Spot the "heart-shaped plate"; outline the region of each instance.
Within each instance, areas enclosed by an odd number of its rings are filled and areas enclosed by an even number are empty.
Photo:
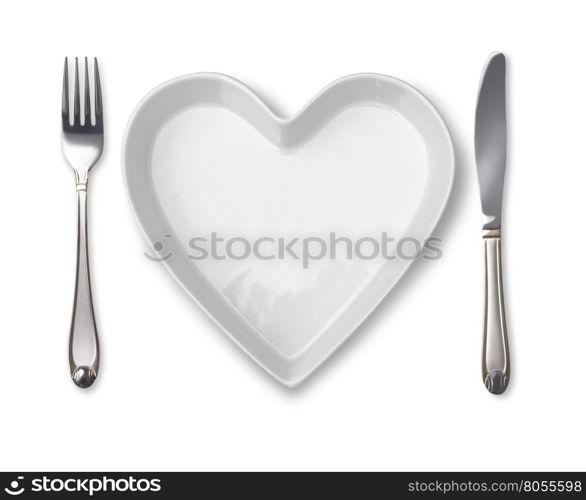
[[[163,264],[201,307],[253,359],[286,386],[296,386],[324,361],[357,327],[393,287],[416,257],[425,256],[425,244],[447,203],[454,174],[454,152],[448,129],[436,109],[421,93],[400,80],[377,74],[359,74],[341,78],[324,89],[294,117],[280,118],[249,88],[229,76],[205,73],[185,76],[164,83],[145,97],[134,112],[127,127],[123,149],[123,171],[127,192],[142,229],[153,250],[145,255]]]

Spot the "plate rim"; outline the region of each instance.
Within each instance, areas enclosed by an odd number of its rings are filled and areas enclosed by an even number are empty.
[[[121,162],[124,186],[131,209],[147,242],[151,241],[148,232],[139,215],[131,194],[132,189],[128,183],[127,166],[126,161],[128,150],[128,138],[139,115],[146,105],[160,93],[183,82],[213,79],[237,87],[249,97],[281,128],[293,123],[308,112],[316,102],[335,88],[350,81],[365,78],[385,81],[417,97],[433,115],[444,136],[447,153],[445,164],[448,171],[447,188],[444,193],[440,208],[433,219],[430,218],[428,236],[432,234],[444,213],[452,193],[456,169],[455,151],[452,136],[446,122],[436,107],[425,94],[403,80],[380,73],[355,73],[340,77],[326,85],[293,114],[286,116],[279,115],[250,87],[238,79],[223,73],[211,72],[196,72],[182,75],[165,81],[156,86],[141,99],[132,111],[124,131],[121,150]],[[318,361],[295,378],[288,378],[281,375],[264,363],[232,332],[224,326],[193,291],[182,281],[168,261],[163,262],[167,270],[179,284],[215,324],[251,358],[262,368],[282,384],[291,388],[297,386],[307,378],[333,354],[363,323],[390,293],[415,261],[411,260],[401,270],[394,280],[390,280],[380,297],[370,301],[372,305],[360,313],[360,319],[339,338]],[[283,354],[260,334],[259,338],[280,359],[292,363],[302,356],[321,335],[313,339],[297,353],[291,356]],[[263,131],[251,124],[264,137],[270,141]],[[248,323],[254,330],[258,332],[254,325]],[[420,132],[419,128],[411,123]],[[385,107],[393,109],[390,105]]]

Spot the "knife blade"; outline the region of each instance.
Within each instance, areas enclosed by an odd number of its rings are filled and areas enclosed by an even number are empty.
[[[506,111],[506,62],[504,54],[496,52],[490,55],[483,72],[477,101],[475,127],[475,155],[479,182],[483,220],[483,235],[485,266],[485,300],[482,369],[483,380],[486,387],[492,394],[502,394],[507,388],[510,377],[510,360],[504,303],[501,244],[501,225],[503,190],[506,166],[507,134]]]
[[[506,86],[505,82],[506,62],[503,53],[493,53],[489,57],[484,70],[479,91],[476,111],[475,134],[475,151],[484,220],[484,229],[498,229],[501,225],[502,198],[506,161],[507,137],[506,110]]]

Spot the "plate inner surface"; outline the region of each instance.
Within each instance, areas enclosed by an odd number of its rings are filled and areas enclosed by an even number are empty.
[[[207,106],[196,106],[175,116],[162,128],[154,144],[151,165],[154,190],[171,225],[171,232],[185,247],[193,237],[209,237],[214,232],[225,239],[244,238],[252,242],[262,237],[293,239],[320,238],[329,243],[332,231],[337,239],[381,238],[382,233],[402,237],[422,199],[427,175],[427,155],[424,141],[416,129],[399,113],[382,107],[362,105],[343,110],[304,143],[284,151],[269,142],[247,122],[229,110]],[[218,260],[210,258],[192,262],[212,284],[275,349],[289,356],[297,354],[352,302],[384,264],[384,258],[366,259],[348,258],[346,241],[339,240],[334,258],[311,259],[305,267],[302,259],[266,260],[251,258]],[[267,241],[263,245],[264,255],[278,254],[278,244]],[[233,243],[232,255],[246,255],[245,243]],[[321,244],[315,241],[308,249],[316,257],[321,254]],[[365,242],[361,251],[367,257],[374,249],[374,244]]]

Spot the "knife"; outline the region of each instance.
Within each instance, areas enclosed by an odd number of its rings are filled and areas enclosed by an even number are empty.
[[[477,101],[475,125],[475,154],[480,190],[483,219],[483,235],[485,266],[485,289],[484,330],[482,364],[482,377],[487,390],[494,394],[501,394],[506,390],[510,377],[510,362],[503,292],[502,258],[501,249],[501,220],[503,189],[506,164],[507,135],[506,114],[506,61],[503,53],[493,53],[489,57],[483,72]]]

